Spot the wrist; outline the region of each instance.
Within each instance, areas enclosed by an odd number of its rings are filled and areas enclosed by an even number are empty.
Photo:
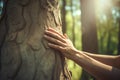
[[[72,58],[73,61],[77,62],[85,56],[83,53],[83,51],[80,51],[76,49],[74,51],[74,56]]]
[[[75,48],[73,48],[70,52],[69,60],[70,59],[74,61],[78,56],[80,52],[80,51]]]

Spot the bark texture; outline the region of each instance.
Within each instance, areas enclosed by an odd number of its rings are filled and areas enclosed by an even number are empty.
[[[0,59],[1,57],[0,64],[1,64],[0,71],[0,80],[70,80],[70,75],[65,65],[65,61],[64,57],[61,56],[58,51],[53,50],[48,47],[47,42],[48,41],[45,41],[43,37],[44,31],[46,29],[49,27],[53,27],[54,28],[60,32],[62,32],[60,25],[61,27],[62,25],[60,20],[59,11],[58,0],[4,0],[6,1],[5,6],[5,11],[3,16],[0,22]]]

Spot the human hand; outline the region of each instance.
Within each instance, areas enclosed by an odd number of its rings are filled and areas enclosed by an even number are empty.
[[[64,35],[58,32],[51,28],[47,29],[45,32],[45,36],[44,34],[45,39],[49,41],[48,46],[54,49],[58,50],[66,57],[71,59],[73,55],[74,56],[76,54],[74,54],[76,50],[76,49],[73,45],[71,41],[66,34]]]

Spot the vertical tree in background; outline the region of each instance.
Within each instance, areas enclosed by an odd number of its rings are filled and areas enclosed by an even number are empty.
[[[112,21],[113,20],[112,11],[112,6],[110,5],[111,1],[111,0],[109,2],[109,3],[106,4],[106,8],[104,9],[107,19],[107,30],[106,28],[107,35],[107,39],[106,50],[105,54],[106,53],[110,55],[112,55],[113,51],[112,53],[111,46],[110,42],[111,44],[112,42],[112,34],[113,36],[112,31],[114,31],[113,23],[114,24]],[[104,33],[103,36],[105,35]]]
[[[72,40],[74,47],[75,45],[75,19],[73,13],[73,2],[72,1],[74,0],[70,0],[71,7],[71,11],[72,21]]]
[[[58,4],[58,0],[5,0],[6,2],[5,8],[5,12],[1,20],[0,21],[0,63],[1,67],[0,72],[0,80],[70,80],[70,76],[68,71],[65,65],[65,62],[64,57],[61,56],[58,51],[53,50],[47,46],[47,41],[45,41],[43,37],[44,32],[45,28],[46,30],[49,26],[52,27],[61,33],[61,27],[62,25],[60,21],[59,10]]]
[[[118,20],[119,25],[118,30],[119,28],[118,33],[118,53],[120,56],[120,14]],[[117,5],[119,9],[119,15],[120,13],[120,1],[117,2],[118,5]]]
[[[66,27],[67,29],[66,20],[66,8],[65,10],[66,4],[66,0],[62,0],[63,5],[62,3],[63,7],[62,5],[62,29],[63,33],[66,33]]]
[[[119,27],[118,30],[119,28],[118,35],[118,53],[120,56],[120,16],[118,20],[119,26]],[[120,14],[120,11],[119,12]]]
[[[107,32],[107,36],[108,34],[107,39],[106,52],[107,53],[105,54],[112,55],[111,49],[110,48],[111,44],[109,44],[113,41],[111,41],[112,37],[112,33],[111,33],[113,30],[112,26],[110,25],[114,24],[110,21],[112,18],[111,8],[108,8],[106,15],[107,15],[107,26],[109,26],[109,27],[106,32]],[[104,33],[104,35],[105,35],[105,34]]]
[[[82,29],[82,47],[83,51],[85,51],[93,53],[97,53],[98,49],[97,35],[96,24],[95,13],[94,0],[90,1],[92,0],[80,0],[81,6],[81,15]],[[87,73],[83,71],[82,78],[81,80],[88,80],[89,78],[88,74],[85,74]]]
[[[117,17],[118,29],[118,53],[120,56],[120,16],[119,14],[118,18]],[[113,3],[114,3],[113,6],[118,8],[118,11],[119,13],[120,14],[120,0],[114,0]]]

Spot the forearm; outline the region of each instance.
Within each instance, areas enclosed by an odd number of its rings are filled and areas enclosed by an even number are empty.
[[[94,76],[98,79],[103,80],[120,80],[119,74],[120,76],[120,70],[111,66],[107,65],[96,60],[90,57],[85,54],[82,53],[78,51],[76,51],[75,53],[76,55],[71,59],[73,60],[78,64],[84,68],[82,69],[84,69],[88,72]]]
[[[119,69],[112,66],[113,65],[113,61],[111,64],[108,60],[112,61],[112,60],[114,61],[114,59],[109,57],[105,57],[105,58],[100,56],[90,55],[84,52],[76,50],[73,45],[72,43],[66,35],[63,35],[56,31],[52,29],[47,29],[49,30],[45,31],[45,35],[43,36],[51,43],[48,43],[48,46],[52,48],[60,51],[61,53],[62,54],[68,58],[74,61],[81,66],[88,72],[97,78],[97,79],[102,80],[120,80],[120,71]],[[120,58],[119,58],[114,62],[116,63],[118,63],[119,65]],[[106,58],[108,59],[105,59]],[[110,64],[112,65],[109,65]]]
[[[117,63],[120,61],[118,61],[120,57],[118,56],[114,56],[106,55],[94,54],[86,52],[82,52],[85,54],[90,57],[94,58],[94,59],[99,61],[105,64],[113,66],[120,69],[120,65]]]

